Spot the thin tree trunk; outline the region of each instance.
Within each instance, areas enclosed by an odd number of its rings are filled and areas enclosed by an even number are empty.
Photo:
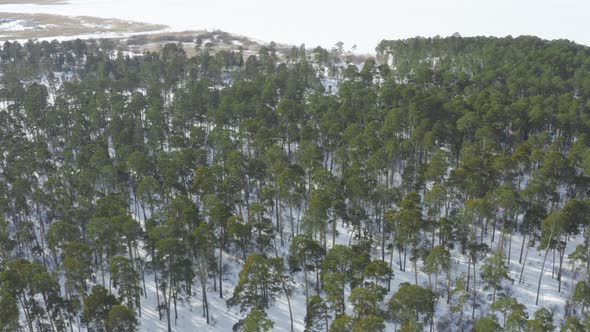
[[[136,253],[137,261],[138,259],[137,265],[139,268],[141,275],[143,287],[143,291],[144,297],[148,298],[147,297],[147,295],[145,283],[145,272],[142,265],[141,260],[139,257],[139,254],[136,246],[135,251],[136,249]]]
[[[222,281],[222,274],[223,276],[222,270],[223,266],[222,259],[223,255],[222,250],[222,240],[220,240],[219,251],[219,277],[218,275],[219,281],[219,294],[220,298],[223,298]],[[222,234],[221,237],[223,236]]]
[[[449,268],[447,270],[447,304],[450,304],[451,294],[451,268],[449,265]]]
[[[551,278],[554,279],[555,279],[555,257],[556,251],[554,247],[552,250],[552,274]]]
[[[508,267],[510,267],[511,261],[511,255],[512,239],[512,231],[510,230],[509,240],[508,253]]]
[[[54,325],[53,320],[49,312],[48,306],[47,303],[47,298],[44,292],[42,295],[42,296],[45,308],[45,312],[47,316],[50,323],[51,329],[52,332],[55,332],[55,328]]]
[[[523,282],[523,275],[526,264],[527,259],[529,250],[529,246],[527,244],[527,247],[525,253],[524,259],[522,265],[519,277],[519,284],[522,284]]]
[[[292,310],[289,293],[287,289],[286,285],[283,279],[284,278],[281,278],[282,286],[285,293],[288,305],[289,312],[290,318],[290,331],[292,332],[294,331],[293,316]]]
[[[29,308],[26,304],[26,297],[23,295],[22,297],[18,295],[17,294],[17,298],[18,298],[24,311],[26,320],[29,327],[30,331],[34,331],[34,330],[31,318],[30,317]]]
[[[472,312],[472,319],[474,319],[475,315],[476,296],[477,293],[476,288],[476,264],[474,259],[473,262],[473,293]]]
[[[524,249],[526,241],[526,233],[524,233],[523,236],[521,248],[520,253],[519,260],[519,264],[522,264],[522,261]]]
[[[471,268],[470,269],[472,259],[471,255],[469,255],[468,266],[468,270],[466,286],[465,292],[469,292],[470,286]]]
[[[295,235],[295,227],[293,215],[293,205],[290,199],[289,201],[289,216],[291,231],[291,240]]]
[[[383,229],[385,227],[382,227],[382,231],[381,251],[382,261],[385,262],[385,241],[386,235],[384,230]]]
[[[538,305],[540,291],[542,279],[547,258],[550,249],[549,247],[551,243],[553,235],[553,230],[552,228],[549,238],[541,269],[538,283],[536,299],[535,305]]]
[[[166,287],[165,287],[162,289],[163,293],[164,303],[166,312],[167,322],[167,331],[170,332],[171,332],[171,323],[170,314],[169,299],[166,294]]]
[[[337,230],[337,220],[334,218],[332,225],[332,247],[336,246],[335,245]]]
[[[209,326],[210,323],[209,312],[207,295],[206,292],[206,287],[204,283],[202,281],[202,296],[204,312],[206,317],[206,321]]]
[[[307,306],[309,295],[308,287],[307,262],[306,264],[305,254],[304,256],[303,266],[304,272],[304,280],[305,288],[304,287],[305,294],[306,304]]]
[[[561,293],[562,279],[562,271],[563,261],[565,250],[565,245],[560,247],[559,261],[558,274],[558,292]]]
[[[394,252],[393,245],[390,254],[390,259],[389,266],[393,272],[393,262]],[[388,293],[391,289],[391,278],[392,280],[391,273],[388,277],[388,289],[387,287]]]
[[[276,197],[275,200],[275,208],[276,220],[277,230],[278,228],[280,238],[281,246],[284,246],[283,232],[282,228],[282,224],[280,216],[280,210],[278,197]]]
[[[493,220],[492,233],[491,242],[493,243],[495,240],[496,222],[496,217],[494,217]]]
[[[172,291],[174,307],[175,319],[175,327],[177,324],[178,315],[177,310],[177,293],[176,288],[178,287],[172,287],[175,289]]]

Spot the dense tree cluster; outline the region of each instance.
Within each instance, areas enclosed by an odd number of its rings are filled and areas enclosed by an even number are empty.
[[[358,65],[347,60],[340,48],[307,50],[303,46],[281,56],[273,43],[245,59],[243,51],[213,51],[199,45],[189,58],[181,44],[167,44],[158,52],[132,57],[117,51],[113,42],[52,42],[4,43],[0,58],[0,330],[57,331],[137,331],[148,284],[154,284],[158,315],[171,332],[182,304],[198,297],[206,323],[211,323],[209,297],[220,297],[245,317],[233,327],[241,331],[270,331],[276,324],[266,314],[277,298],[287,299],[292,330],[295,320],[302,321],[306,331],[383,331],[388,323],[408,332],[445,327],[436,312],[449,312],[461,330],[490,331],[581,331],[590,329],[590,198],[590,49],[565,41],[545,41],[534,37],[482,38],[452,37],[381,42],[377,57]],[[550,277],[568,304],[558,310],[560,321],[538,296]],[[510,289],[525,282],[535,284],[537,309],[532,316]],[[306,317],[293,316],[291,299],[296,290],[305,294]],[[542,253],[543,261],[533,280],[527,280],[529,251]],[[239,261],[240,269],[234,289],[227,289],[227,267]],[[411,272],[411,282],[396,283],[395,274]],[[522,247],[512,244],[518,236]]]

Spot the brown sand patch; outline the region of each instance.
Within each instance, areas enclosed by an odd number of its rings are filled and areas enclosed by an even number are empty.
[[[218,30],[209,31],[203,30],[198,31],[168,32],[158,32],[146,34],[139,34],[118,40],[118,44],[125,50],[138,54],[148,51],[153,52],[158,52],[166,43],[182,43],[184,49],[189,57],[194,56],[196,52],[195,48],[197,39],[201,41],[201,50],[209,50],[212,54],[222,50],[232,51],[243,50],[244,59],[251,55],[255,55],[263,46],[267,46],[266,43],[243,36]],[[284,44],[277,44],[276,49],[279,54],[287,54],[292,46]]]
[[[121,33],[144,33],[162,30],[167,26],[114,19],[107,19],[85,16],[78,16],[74,17],[68,16],[45,14],[0,13],[0,19],[25,20],[27,28],[25,29],[13,31],[0,31],[0,40],[30,39],[58,37],[61,36],[73,36],[94,34]]]
[[[228,33],[220,30],[206,31],[207,30],[177,32],[163,31],[167,26],[113,19],[106,19],[94,17],[82,16],[77,17],[46,14],[32,14],[4,13],[0,12],[0,20],[17,20],[22,29],[11,31],[0,31],[0,44],[6,40],[52,39],[53,38],[74,36],[82,39],[105,38],[114,41],[119,50],[128,51],[138,55],[148,51],[153,52],[159,51],[166,43],[181,43],[188,56],[194,56],[197,51],[195,47],[198,40],[201,44],[201,50],[207,50],[212,53],[224,50],[233,51],[242,50],[245,59],[250,55],[254,55],[267,44],[244,36]],[[292,45],[276,44],[278,54],[287,54]]]
[[[68,2],[65,0],[0,0],[0,5],[21,4],[28,4],[43,5],[47,5],[64,4]]]

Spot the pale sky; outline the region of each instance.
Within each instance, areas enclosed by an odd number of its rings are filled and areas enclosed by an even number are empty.
[[[304,42],[308,48],[318,45],[331,48],[337,41],[343,41],[347,50],[355,43],[360,51],[372,51],[381,39],[396,39],[417,36],[448,36],[458,31],[463,36],[485,35],[502,36],[535,35],[548,39],[566,38],[590,46],[590,0],[406,0],[343,1],[329,0],[262,0],[258,1],[228,0],[70,0],[71,4],[60,6],[11,5],[0,6],[0,11],[25,12],[41,12],[68,15],[83,15],[118,18],[169,25],[175,30],[200,29],[218,29],[267,41],[274,41],[298,45]]]

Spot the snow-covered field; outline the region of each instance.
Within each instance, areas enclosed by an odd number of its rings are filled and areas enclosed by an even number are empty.
[[[309,47],[321,46],[330,48],[338,41],[344,41],[346,50],[357,44],[358,52],[372,52],[380,40],[406,38],[416,36],[448,36],[459,31],[463,36],[486,35],[506,36],[535,35],[548,39],[567,38],[580,43],[590,44],[590,37],[584,32],[589,3],[585,1],[572,1],[524,0],[520,1],[502,0],[490,2],[455,0],[445,2],[435,1],[393,1],[379,0],[366,3],[330,0],[323,1],[305,0],[294,2],[279,0],[262,0],[252,1],[230,0],[207,1],[199,0],[69,0],[67,5],[36,5],[28,4],[0,5],[0,12],[39,13],[113,18],[168,25],[175,31],[190,30],[217,29],[267,41],[298,45],[304,43]]]

